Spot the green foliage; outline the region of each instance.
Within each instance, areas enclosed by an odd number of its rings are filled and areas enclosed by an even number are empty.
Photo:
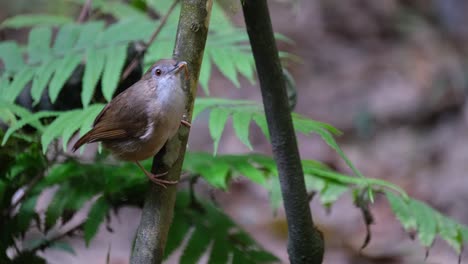
[[[183,249],[183,253],[179,261],[182,264],[197,263],[201,256],[210,248],[208,263],[268,263],[277,262],[278,260],[274,255],[260,248],[258,244],[244,231],[239,228],[228,216],[208,202],[203,202],[195,200],[186,193],[182,192],[177,195],[175,210],[175,217],[168,237],[167,248],[165,252],[167,258],[181,243],[186,238],[187,234],[190,234],[187,244]],[[234,261],[228,262],[230,255]]]
[[[0,242],[0,263],[38,263],[45,262],[34,253],[42,248],[56,248],[73,253],[70,246],[54,239],[51,235],[65,225],[75,213],[88,203],[93,203],[86,220],[76,228],[83,230],[86,245],[90,243],[111,211],[125,205],[142,205],[147,179],[135,165],[127,163],[112,165],[104,163],[106,154],[99,154],[94,164],[81,164],[66,155],[58,159],[44,156],[53,141],[60,140],[65,151],[72,136],[77,132],[82,136],[89,128],[103,104],[96,104],[95,92],[99,86],[105,101],[110,101],[115,92],[127,59],[127,48],[137,42],[146,41],[160,22],[148,17],[149,10],[164,15],[172,3],[168,1],[149,0],[133,6],[119,1],[92,0],[92,7],[95,12],[112,15],[116,19],[116,23],[106,24],[105,20],[96,20],[77,25],[70,17],[47,15],[28,15],[9,18],[0,24],[1,29],[31,27],[26,47],[11,41],[0,42],[0,59],[4,67],[0,72],[0,119],[10,127],[2,136],[2,147],[0,151]],[[317,134],[342,157],[357,177],[341,174],[314,160],[302,160],[308,193],[316,192],[323,206],[329,207],[350,190],[356,193],[367,192],[369,200],[373,201],[374,192],[383,192],[397,218],[407,231],[417,231],[422,245],[430,247],[437,236],[448,242],[460,255],[464,241],[468,241],[468,228],[442,215],[423,202],[409,198],[401,188],[388,182],[364,177],[354,166],[333,138],[341,133],[332,126],[292,113],[295,131],[306,135]],[[178,197],[166,252],[168,256],[187,239],[180,263],[194,263],[208,250],[208,263],[227,263],[231,257],[231,263],[268,263],[277,261],[276,257],[260,248],[255,241],[218,208],[206,201],[200,202],[182,191]],[[201,177],[212,187],[226,190],[231,180],[243,176],[269,190],[273,211],[282,203],[276,164],[272,158],[261,154],[223,155],[189,152],[185,158],[184,170]],[[209,82],[214,64],[235,87],[240,87],[239,75],[254,83],[254,64],[245,30],[234,26],[218,4],[214,1],[210,30],[199,81],[205,93],[209,95]],[[215,98],[198,98],[193,115],[194,119],[209,110],[209,130],[214,142],[214,154],[218,149],[220,140],[227,122],[231,118],[235,134],[249,150],[253,149],[249,136],[252,121],[269,139],[268,128],[262,106],[252,101]],[[80,100],[84,108],[65,111],[41,111],[34,113],[13,103],[26,86],[30,86],[33,104],[37,105],[46,93],[52,103],[56,101],[71,76],[81,72],[82,85]],[[143,60],[145,67],[157,60],[171,56],[178,16],[170,15],[167,24],[147,51]],[[44,236],[34,241],[24,241],[25,249],[11,262],[6,255],[6,249],[14,244],[14,239],[21,240],[24,234],[34,223]],[[43,218],[35,210],[39,195],[48,188],[57,188]],[[12,198],[22,187],[27,189],[19,204],[12,206]],[[48,153],[57,156],[64,154],[58,148]],[[290,41],[283,36],[277,35],[277,40]],[[282,52],[281,57],[292,57]],[[71,0],[82,4],[84,0]],[[179,7],[172,13],[179,14]],[[149,167],[149,162],[144,162],[144,166]]]

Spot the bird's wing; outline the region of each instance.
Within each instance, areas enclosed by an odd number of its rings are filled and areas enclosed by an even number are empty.
[[[146,109],[137,102],[130,102],[130,97],[133,100],[138,100],[139,96],[138,91],[131,87],[120,94],[104,107],[104,109],[99,113],[94,122],[92,129],[77,141],[73,147],[73,152],[84,144],[99,141],[124,139],[127,138],[137,138],[145,133],[148,123],[148,115],[145,111]]]

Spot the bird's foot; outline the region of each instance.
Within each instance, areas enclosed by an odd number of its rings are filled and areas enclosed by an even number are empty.
[[[168,174],[168,172],[164,172],[164,173],[157,174],[149,173],[145,175],[152,181],[152,182],[165,188],[167,188],[167,185],[171,185],[179,183],[177,182],[179,181],[174,181],[161,179],[159,178]]]
[[[185,120],[181,120],[181,124],[187,127],[187,128],[191,128],[191,123]]]

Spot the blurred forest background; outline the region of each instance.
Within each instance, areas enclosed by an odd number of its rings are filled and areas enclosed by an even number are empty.
[[[292,39],[294,43],[280,42],[279,48],[298,57],[285,65],[297,83],[297,112],[319,121],[330,123],[345,133],[338,139],[345,152],[365,176],[388,180],[404,188],[411,196],[425,201],[441,212],[452,217],[460,223],[468,224],[468,177],[468,107],[465,98],[468,81],[467,53],[468,45],[468,2],[461,0],[270,0],[269,4],[274,30]],[[327,211],[314,198],[312,205],[315,221],[324,234],[326,242],[325,264],[366,263],[457,263],[458,255],[444,242],[437,239],[425,262],[425,249],[405,233],[391,212],[387,202],[378,197],[371,209],[376,219],[372,229],[372,240],[368,247],[360,252],[366,231],[360,211],[353,206],[350,195],[345,195]],[[232,183],[228,192],[214,191],[215,198],[234,220],[252,234],[263,246],[286,262],[285,242],[287,238],[285,218],[281,210],[272,218],[267,191],[247,181],[239,180]],[[140,208],[123,208],[111,221],[113,233],[102,226],[98,235],[87,249],[81,239],[71,240],[77,256],[58,251],[47,251],[46,256],[50,263],[104,263],[108,248],[111,247],[111,264],[128,263],[132,239],[139,222]],[[17,14],[41,13],[78,14],[80,9],[64,0],[0,0],[0,21]],[[301,157],[321,160],[339,171],[348,172],[346,165],[335,152],[317,137],[309,138],[299,136]],[[241,89],[237,89],[216,70],[210,82],[212,96],[261,100],[259,88],[241,78]],[[207,119],[198,119],[191,130],[189,146],[193,150],[212,151],[212,141],[207,132]],[[230,128],[226,130],[219,147],[219,153],[239,153],[248,151],[238,140]],[[0,39],[27,40],[27,32],[1,28]],[[229,3],[234,0],[224,0],[226,10],[235,23],[243,26],[242,11]],[[261,151],[270,152],[268,142],[256,130],[251,138],[253,146]],[[468,260],[468,254],[463,254],[462,263]]]

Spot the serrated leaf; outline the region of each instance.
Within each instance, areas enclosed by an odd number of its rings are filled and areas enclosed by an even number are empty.
[[[62,215],[69,197],[68,196],[69,191],[70,193],[71,188],[69,185],[65,184],[61,185],[54,195],[51,202],[50,203],[47,208],[45,215],[45,222],[46,230],[50,230],[57,222],[60,216]]]
[[[101,12],[110,14],[116,18],[125,19],[123,18],[134,17],[144,17],[144,13],[135,8],[130,5],[119,2],[115,2],[104,1],[100,2],[98,7]]]
[[[2,99],[7,102],[13,103],[19,95],[23,90],[28,82],[30,82],[33,77],[34,72],[32,68],[26,67],[25,67],[19,71],[15,76],[13,80],[10,84],[10,85],[2,89]]]
[[[438,232],[441,238],[444,240],[459,254],[461,253],[463,244],[463,239],[460,230],[460,225],[451,219],[448,218],[438,213],[436,213]]]
[[[212,163],[203,170],[202,176],[208,183],[217,188],[221,188],[224,189],[228,186],[226,186],[227,174],[228,173],[230,168],[229,165],[222,161]]]
[[[65,16],[54,15],[32,14],[25,15],[18,15],[7,19],[2,22],[0,26],[4,28],[13,28],[32,27],[40,25],[45,26],[55,26],[73,22],[72,18]]]
[[[94,104],[87,108],[88,114],[82,121],[81,130],[80,128],[79,135],[80,137],[84,135],[86,132],[90,130],[93,123],[96,117],[99,113],[104,107],[104,105],[100,104]]]
[[[102,78],[102,92],[104,97],[108,102],[111,101],[113,94],[114,94],[120,79],[120,78],[127,54],[127,49],[126,45],[120,45],[118,46],[114,46],[107,49],[105,54],[106,56],[106,61]]]
[[[238,71],[252,84],[256,83],[255,82],[255,70],[253,58],[251,53],[246,53],[240,52],[235,54],[237,56],[233,56],[233,61],[237,70]]]
[[[69,24],[69,25],[62,26],[58,32],[54,42],[53,50],[56,55],[68,53],[67,52],[71,50],[77,41],[80,34],[80,30],[85,30],[88,28],[86,25],[81,27],[75,24]]]
[[[49,97],[52,103],[56,103],[55,102],[62,88],[66,82],[72,74],[76,67],[80,64],[81,60],[81,56],[76,54],[68,54],[62,59],[58,65],[57,70],[54,75],[50,83],[49,88]]]
[[[186,246],[183,251],[182,255],[179,261],[180,264],[190,264],[197,263],[202,255],[207,249],[209,245],[210,239],[207,235],[205,231],[200,229],[201,228],[196,228],[193,232]]]
[[[418,237],[422,245],[429,247],[431,246],[435,238],[437,230],[437,223],[435,218],[434,211],[430,207],[423,203],[419,201],[415,200],[410,200],[409,204],[409,208],[413,214],[413,215],[416,220],[418,231]]]
[[[240,141],[250,149],[248,150],[253,150],[253,148],[250,142],[249,137],[249,131],[250,123],[252,116],[250,113],[234,112],[233,116],[232,117],[233,127],[236,134]]]
[[[14,72],[19,70],[23,68],[25,64],[23,58],[21,51],[18,45],[14,42],[10,41],[5,41],[7,42],[1,42],[0,45],[0,57],[2,60],[6,71],[9,71]]]
[[[17,215],[17,219],[16,223],[18,231],[26,231],[29,227],[31,221],[35,213],[35,208],[37,203],[38,195],[34,195],[27,197],[21,204]]]
[[[105,216],[109,210],[110,206],[102,195],[93,205],[90,210],[86,221],[84,225],[84,236],[87,247],[88,246],[93,237],[96,235],[100,225],[103,221]]]
[[[266,119],[264,115],[255,114],[252,118],[261,130],[265,137],[269,140],[270,140],[270,136],[268,126]]]
[[[52,30],[48,27],[38,26],[40,27],[33,27],[29,34],[28,43],[28,56],[29,64],[37,63],[45,59],[51,55],[50,44],[51,46]]]
[[[229,252],[226,250],[227,244],[224,239],[216,239],[213,243],[211,249],[211,251],[209,257],[208,264],[215,264],[228,263],[229,256],[228,255]]]
[[[24,126],[28,124],[31,124],[37,121],[42,118],[51,117],[59,115],[59,112],[45,111],[41,112],[39,112],[35,114],[27,116],[28,117],[23,118],[13,125],[13,126],[9,127],[4,136],[1,144],[3,147],[7,141],[12,134],[23,127]]]
[[[414,217],[411,210],[410,209],[408,204],[400,197],[389,191],[385,191],[385,194],[390,205],[397,218],[400,222],[406,231],[416,230],[417,226],[416,220]]]
[[[88,110],[92,107],[96,108],[95,104],[86,109],[77,111],[72,117],[73,120],[70,122],[66,122],[69,124],[63,129],[62,138],[62,142],[63,150],[66,151],[69,141],[72,135],[79,129],[83,126],[83,121],[86,120],[89,115],[90,112],[94,112]],[[103,107],[100,104],[98,108],[99,110]],[[85,129],[89,129],[89,127],[85,127]],[[92,114],[91,117],[95,117]]]
[[[93,47],[96,40],[97,36],[99,36],[103,30],[105,25],[103,21],[98,21],[96,22],[90,22],[85,24],[81,27],[81,31],[75,46],[76,49],[91,48]]]
[[[232,59],[230,55],[230,51],[225,48],[214,48],[210,50],[207,50],[210,52],[210,56],[212,59],[214,63],[225,77],[229,80],[238,88],[240,88],[240,84],[237,77],[237,72],[235,66],[232,62]]]
[[[254,182],[259,184],[261,185],[265,185],[266,181],[265,176],[259,169],[255,167],[247,161],[233,161],[231,164],[232,168],[233,167],[243,175],[248,178]]]
[[[210,114],[209,124],[209,128],[210,134],[214,142],[214,155],[216,155],[218,148],[219,142],[223,132],[225,125],[230,114],[230,110],[221,108],[212,109],[212,110]]]
[[[77,113],[76,111],[68,111],[60,114],[45,130],[42,134],[41,136],[41,140],[42,150],[45,154],[47,150],[49,145],[52,141],[60,136],[65,128],[69,125],[75,122],[74,117]]]
[[[31,96],[33,100],[33,104],[35,105],[40,102],[41,97],[53,73],[53,72],[57,70],[58,62],[60,62],[55,60],[51,60],[41,65],[40,67],[35,73],[31,90]]]
[[[81,99],[84,109],[88,106],[94,94],[95,89],[104,67],[105,59],[105,50],[100,50],[93,48],[88,49],[86,57],[86,65],[83,78],[83,88],[81,94]]]
[[[30,116],[33,114],[28,110],[18,105],[13,103],[10,103],[0,100],[0,109],[5,109],[9,111],[10,111],[21,118],[25,118]],[[29,125],[30,125],[40,131],[44,130],[43,129],[43,127],[40,122],[36,120],[29,123]],[[17,124],[15,123],[16,124],[12,124],[9,126],[13,126]]]
[[[320,193],[320,200],[323,205],[328,206],[332,204],[341,197],[344,193],[348,191],[348,187],[344,185],[340,185],[331,183],[327,183],[325,187]]]
[[[155,22],[145,18],[143,19],[136,17],[125,19],[126,20],[120,20],[116,23],[112,24],[103,31],[96,39],[96,45],[105,45],[107,46],[112,43],[114,44],[121,43],[138,40],[143,40],[149,38],[153,30]],[[126,34],[122,34],[123,31]],[[138,30],[134,30],[137,28]]]

